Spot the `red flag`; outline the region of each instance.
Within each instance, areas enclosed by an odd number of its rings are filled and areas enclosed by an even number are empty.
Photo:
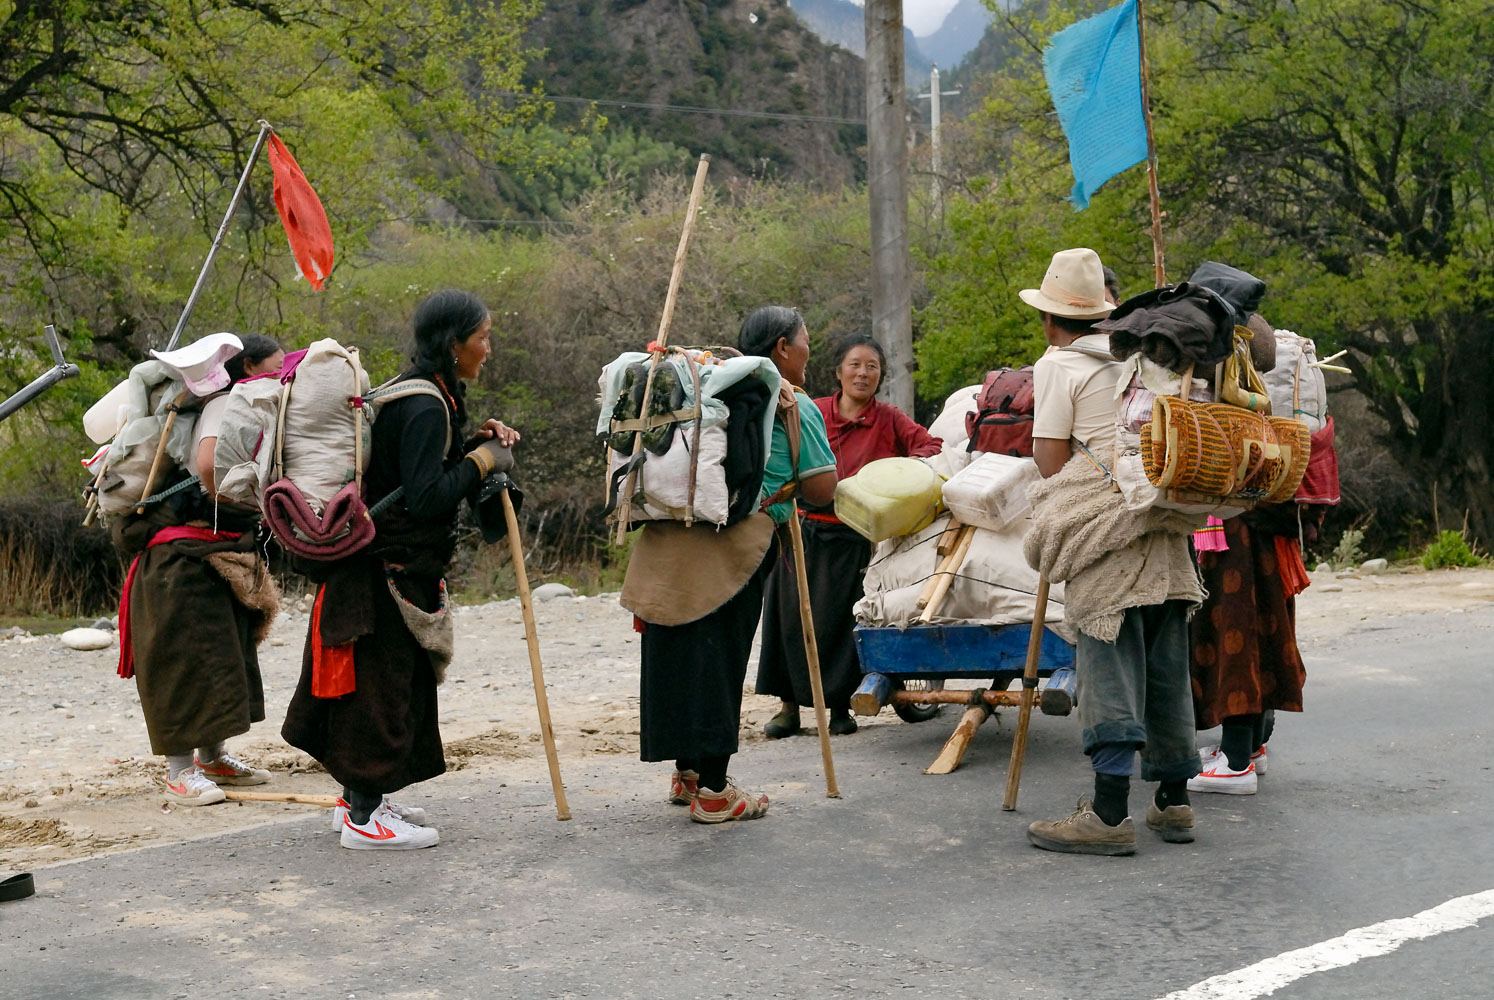
[[[286,231],[299,274],[307,280],[313,289],[321,289],[332,270],[334,261],[333,241],[329,223],[320,200],[297,163],[278,136],[272,133],[268,141],[270,161],[274,177],[273,195],[276,207]]]

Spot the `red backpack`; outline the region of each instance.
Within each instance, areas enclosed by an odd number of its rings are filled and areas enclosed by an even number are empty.
[[[1032,365],[1016,369],[1002,368],[988,372],[977,398],[977,409],[966,416],[966,429],[969,440],[967,452],[991,452],[1021,457],[1033,456],[1034,378]]]

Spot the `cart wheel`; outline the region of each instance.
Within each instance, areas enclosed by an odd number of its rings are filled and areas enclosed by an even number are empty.
[[[938,716],[942,707],[938,704],[903,704],[894,702],[893,707],[899,718],[908,723],[917,723],[930,720]],[[944,686],[944,680],[910,680],[894,681],[894,690],[907,690],[911,691],[928,690],[941,690]]]

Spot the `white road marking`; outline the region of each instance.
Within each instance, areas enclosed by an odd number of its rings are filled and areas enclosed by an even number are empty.
[[[1475,926],[1483,919],[1494,915],[1494,890],[1455,898],[1410,917],[1393,919],[1352,930],[1339,937],[1304,948],[1284,953],[1236,971],[1209,978],[1185,989],[1168,994],[1161,1000],[1248,1000],[1269,995],[1296,980],[1314,973],[1345,967],[1361,960],[1389,954],[1405,943]]]

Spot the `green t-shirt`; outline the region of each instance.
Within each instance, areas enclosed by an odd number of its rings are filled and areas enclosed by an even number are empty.
[[[836,460],[829,443],[823,417],[819,409],[807,395],[795,389],[801,429],[798,479],[802,480],[820,473],[836,470]],[[774,421],[771,446],[763,483],[763,497],[771,496],[793,477],[790,459],[787,433],[780,421]],[[792,504],[788,501],[769,506],[768,512],[775,522],[782,524],[789,519]]]

